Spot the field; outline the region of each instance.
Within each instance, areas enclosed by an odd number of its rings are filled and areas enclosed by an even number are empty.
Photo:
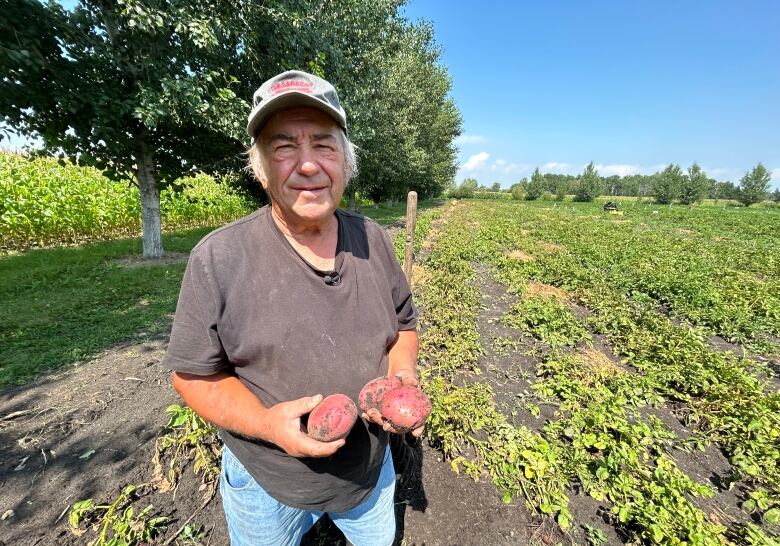
[[[406,469],[398,489],[399,541],[404,544],[777,544],[780,527],[780,259],[780,210],[709,206],[669,208],[627,201],[623,216],[608,215],[597,204],[454,200],[421,212],[415,242],[418,257],[412,285],[422,313],[420,362],[424,386],[434,405],[424,442],[395,450]],[[168,407],[177,400],[160,365],[183,264],[126,269],[115,261],[132,249],[101,243],[84,250],[41,251],[2,259],[13,284],[61,279],[56,292],[89,292],[114,326],[103,336],[95,323],[77,326],[92,342],[71,352],[57,352],[55,343],[33,372],[24,363],[36,353],[35,336],[4,338],[4,383],[27,383],[6,389],[0,406],[0,464],[4,490],[0,539],[9,544],[83,544],[98,537],[123,536],[144,543],[225,544],[225,532],[214,484],[219,447],[212,430],[182,408]],[[41,301],[35,327],[54,340],[65,339],[73,313],[47,317]],[[114,275],[107,287],[78,285],[83,260]],[[340,537],[324,524],[308,537],[309,544],[330,544]],[[202,232],[171,234],[184,254]],[[385,224],[397,222],[403,211],[377,210]],[[30,379],[75,360],[80,365]],[[400,252],[402,235],[395,224],[396,247]],[[23,336],[31,326],[16,329]]]
[[[607,541],[674,544],[772,543],[778,521],[780,408],[777,379],[780,332],[780,281],[777,258],[780,217],[775,212],[700,208],[629,207],[623,216],[606,215],[594,206],[520,205],[473,201],[455,206],[426,264],[427,281],[420,294],[426,308],[425,357],[428,363],[427,384],[437,410],[430,431],[453,461],[453,466],[476,476],[488,473],[508,503],[518,499],[533,509],[553,516],[564,529],[582,525],[593,537],[605,536]]]

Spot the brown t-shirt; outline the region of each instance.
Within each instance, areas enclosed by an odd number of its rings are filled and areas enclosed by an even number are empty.
[[[344,393],[356,402],[360,390],[367,382],[388,372],[388,348],[400,330],[415,330],[417,313],[408,284],[396,258],[388,236],[375,222],[359,215],[336,210],[339,225],[334,272],[318,271],[296,252],[277,227],[267,206],[244,218],[210,233],[193,249],[183,280],[170,341],[164,364],[168,369],[199,375],[209,375],[224,370],[234,373],[266,406],[317,394]],[[370,495],[377,481],[388,439],[382,428],[359,419],[340,451],[328,458],[293,458],[271,443],[252,441],[220,429],[220,436],[254,478],[270,495],[286,505],[313,510],[339,512],[353,508]]]

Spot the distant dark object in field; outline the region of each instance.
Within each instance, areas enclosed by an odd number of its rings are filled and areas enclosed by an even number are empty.
[[[611,201],[609,201],[604,204],[603,209],[606,212],[614,211],[618,211],[618,205]]]

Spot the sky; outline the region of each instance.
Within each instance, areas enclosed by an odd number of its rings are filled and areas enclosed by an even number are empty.
[[[431,21],[453,84],[451,93],[463,117],[463,133],[458,140],[460,166],[457,179],[473,177],[486,186],[498,180],[504,188],[529,175],[537,165],[543,172],[578,173],[592,160],[603,175],[655,172],[672,162],[686,169],[696,160],[712,178],[736,182],[760,161],[772,174],[771,187],[780,189],[780,1],[595,1],[557,0],[520,2],[411,0],[404,9],[406,17]]]
[[[686,168],[696,160],[710,177],[735,183],[760,161],[772,174],[771,187],[780,188],[780,0],[592,1],[567,0],[519,1],[410,0],[403,10],[409,20],[430,20],[453,84],[451,94],[463,116],[463,134],[457,139],[459,167],[457,180],[472,176],[485,186],[497,181],[505,188],[527,176],[538,166],[544,172],[579,174],[587,163],[593,160],[602,175],[651,174],[674,162]],[[10,147],[19,147],[25,142],[12,137]],[[66,7],[74,0],[61,0]]]

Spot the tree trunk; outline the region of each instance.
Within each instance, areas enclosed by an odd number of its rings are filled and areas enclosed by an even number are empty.
[[[348,210],[354,212],[357,210],[356,203],[356,191],[353,189],[349,191],[348,206]]]
[[[153,156],[144,141],[139,139],[137,159],[138,164],[136,173],[140,189],[143,235],[143,258],[160,258],[163,254],[161,235],[160,195],[154,175]]]

